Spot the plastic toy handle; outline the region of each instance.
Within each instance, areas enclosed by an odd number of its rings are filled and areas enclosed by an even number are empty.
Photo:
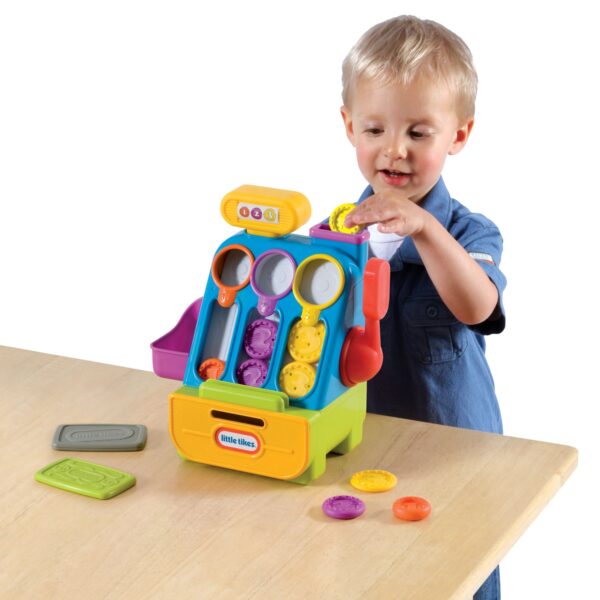
[[[275,310],[277,300],[270,297],[264,296],[259,296],[259,300],[257,306],[258,311],[261,316],[266,317],[272,315]]]
[[[301,319],[302,323],[307,326],[312,326],[316,325],[319,319],[320,313],[320,309],[309,305],[304,305],[302,312]]]
[[[381,320],[387,312],[389,304],[389,291],[390,269],[389,263],[383,259],[371,258],[367,262],[363,277],[363,313],[367,319]]]
[[[354,326],[349,332],[343,345],[340,360],[340,376],[343,384],[348,387],[368,380],[375,376],[380,369],[383,361],[383,354],[381,348],[379,321],[385,316],[389,303],[389,286],[390,268],[388,262],[381,259],[372,258],[367,263],[364,273],[363,302],[363,312],[365,316],[365,327]]]
[[[221,287],[219,289],[218,298],[217,298],[219,305],[225,308],[229,307],[234,303],[236,295],[237,290],[230,287]]]

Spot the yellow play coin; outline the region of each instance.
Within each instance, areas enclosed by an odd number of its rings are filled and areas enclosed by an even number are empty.
[[[322,321],[313,326],[304,325],[302,321],[298,321],[291,329],[288,339],[288,351],[294,360],[309,363],[317,363],[320,357],[325,335],[325,327]]]
[[[365,226],[358,225],[351,227],[346,227],[344,224],[345,217],[357,207],[353,204],[349,203],[345,203],[340,205],[334,209],[330,216],[329,223],[331,231],[349,234],[358,234]]]
[[[367,492],[382,492],[392,489],[397,483],[397,479],[395,475],[385,470],[365,470],[356,473],[352,476],[350,482],[353,487],[359,490]]]
[[[316,373],[315,368],[305,362],[294,361],[286,365],[280,373],[279,383],[282,390],[291,398],[298,398],[306,395],[314,385]]]

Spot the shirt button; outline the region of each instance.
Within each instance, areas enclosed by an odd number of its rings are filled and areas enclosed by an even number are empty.
[[[427,316],[432,319],[436,318],[437,317],[439,313],[438,309],[435,305],[431,305],[427,307],[426,312]]]

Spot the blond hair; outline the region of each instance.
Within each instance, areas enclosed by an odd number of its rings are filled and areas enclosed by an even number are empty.
[[[395,82],[408,85],[418,76],[425,76],[437,83],[442,82],[447,84],[451,92],[455,94],[457,113],[460,119],[468,119],[474,115],[477,86],[477,77],[470,50],[460,37],[443,26],[433,21],[420,19],[413,16],[400,16],[375,25],[364,34],[350,51],[344,60],[342,65],[343,103],[350,108],[353,84],[361,78],[378,81],[384,84]]]

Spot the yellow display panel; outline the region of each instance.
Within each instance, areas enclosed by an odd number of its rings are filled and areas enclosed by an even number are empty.
[[[248,185],[243,185],[229,193],[224,197],[221,203],[221,212],[224,219],[231,225],[245,229],[250,234],[268,237],[278,237],[291,233],[306,223],[311,216],[311,208],[308,199],[302,194],[298,192],[267,187]]]

